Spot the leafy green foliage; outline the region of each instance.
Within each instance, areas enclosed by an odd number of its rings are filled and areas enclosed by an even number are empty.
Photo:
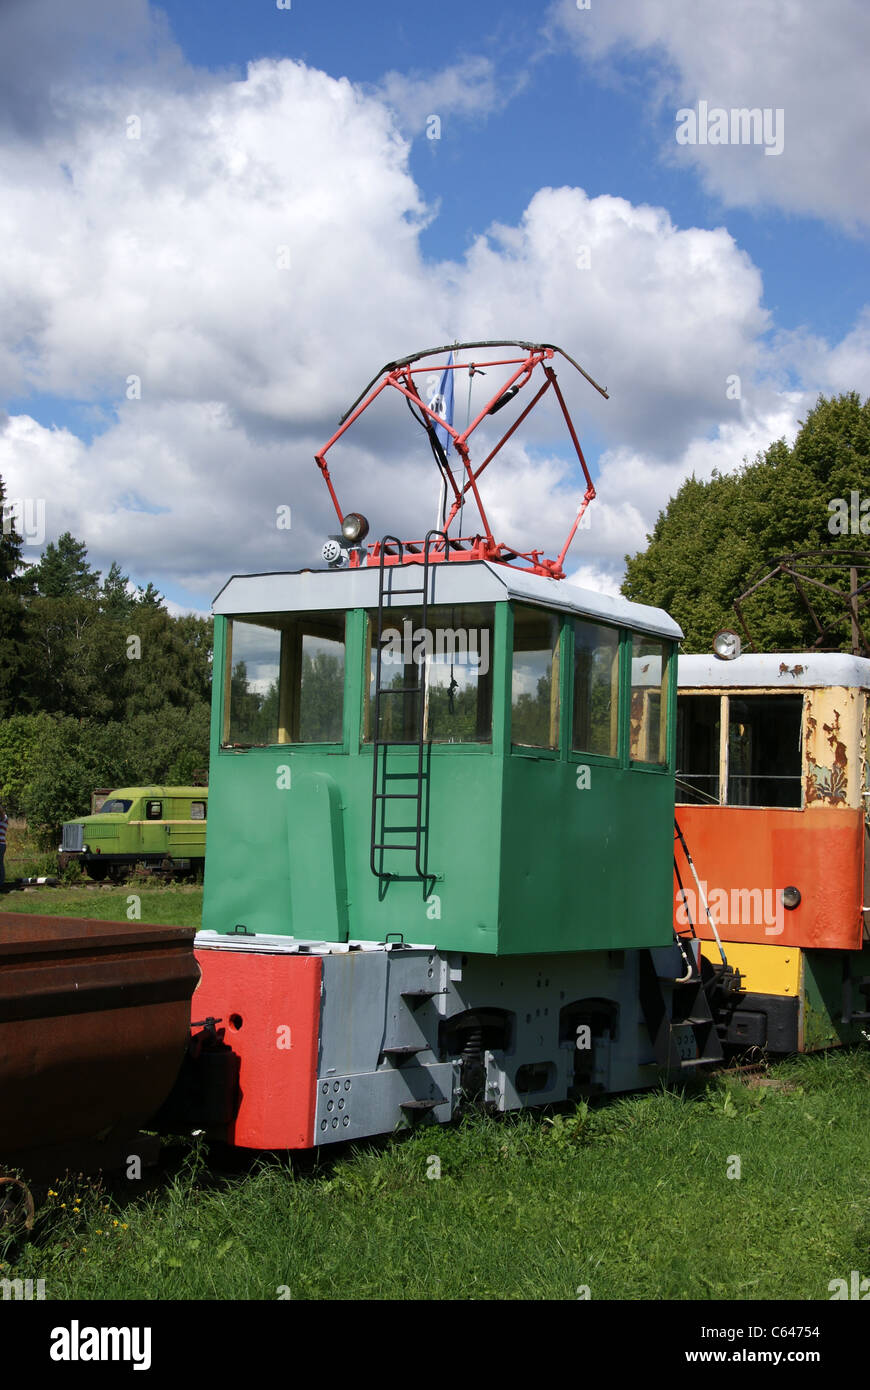
[[[870,399],[862,403],[858,393],[852,392],[830,399],[820,398],[802,426],[791,449],[781,439],[735,474],[714,474],[709,482],[688,478],[659,517],[646,550],[628,558],[623,593],[629,598],[667,609],[686,631],[685,650],[707,652],[718,629],[735,626],[734,601],[769,571],[779,555],[822,549],[833,561],[857,550],[867,550],[867,532],[856,535],[831,532],[834,499],[870,498]],[[757,651],[801,651],[812,644],[818,634],[791,580],[777,578],[765,586],[745,604],[746,617]],[[831,624],[832,645],[850,651],[851,635],[845,604],[808,585],[823,624]],[[826,574],[821,577],[848,592],[848,568],[838,577]]]
[[[194,770],[208,765],[209,706],[201,702],[185,708],[165,705],[149,713],[137,713],[124,722],[73,718],[66,716],[54,717],[31,762],[29,782],[22,795],[23,809],[31,826],[53,839],[64,821],[89,813],[91,792],[96,787],[116,788],[125,786],[185,783]]]
[[[40,758],[40,750],[53,730],[52,720],[45,712],[33,715],[14,715],[0,722],[0,797],[5,803],[9,812],[13,815],[23,815],[25,793],[32,779]]]
[[[0,792],[15,815],[25,813],[48,843],[63,821],[87,812],[94,787],[155,783],[190,784],[194,771],[207,768],[212,646],[212,621],[191,615],[171,617],[153,583],[135,590],[118,562],[113,562],[104,578],[90,566],[85,546],[68,532],[47,546],[39,563],[21,572],[21,542],[12,529],[0,533],[0,637]],[[0,512],[5,498],[0,478]]]

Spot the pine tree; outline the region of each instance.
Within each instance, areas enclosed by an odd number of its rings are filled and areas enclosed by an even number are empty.
[[[0,476],[0,580],[5,581],[13,579],[23,563],[22,550],[22,539],[15,530],[15,521],[11,504],[7,504],[4,483]]]
[[[24,610],[19,585],[16,579],[22,563],[22,540],[15,530],[13,517],[7,506],[4,484],[0,476],[0,718],[7,718],[14,713],[22,712],[22,682],[24,677],[25,647],[23,637]]]
[[[99,593],[100,573],[93,571],[87,560],[87,550],[84,543],[77,540],[67,531],[54,543],[48,544],[38,565],[29,572],[28,579],[32,580],[40,597],[59,598],[74,596],[85,598],[97,598]]]

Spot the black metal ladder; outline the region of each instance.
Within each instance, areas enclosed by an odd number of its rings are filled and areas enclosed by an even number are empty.
[[[428,632],[430,546],[439,539],[444,545],[444,563],[449,559],[450,547],[445,531],[429,530],[424,542],[421,585],[397,587],[387,579],[409,572],[404,568],[404,546],[396,536],[384,536],[380,546],[375,685],[374,689],[372,743],[373,767],[370,865],[381,885],[396,881],[422,881],[424,900],[428,895],[428,884],[436,878],[428,869],[429,766],[425,754],[425,717],[426,671],[425,657],[417,662],[417,682],[383,687],[383,650],[384,612],[389,613],[397,597],[422,596],[422,632]],[[416,736],[412,738],[382,738],[382,722],[386,702],[396,696],[417,696]],[[390,767],[390,750],[415,748],[417,752],[416,769],[396,771]],[[385,868],[385,856],[394,853],[413,854],[413,872],[393,872]],[[409,823],[388,825],[388,808],[398,804],[407,807],[414,819]],[[388,541],[396,545],[396,564],[388,567],[385,563]],[[401,783],[404,790],[390,790],[390,784]],[[407,671],[408,661],[403,661],[403,669]]]

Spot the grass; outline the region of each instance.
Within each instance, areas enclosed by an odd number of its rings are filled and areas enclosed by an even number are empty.
[[[10,818],[7,829],[7,849],[5,859],[5,871],[7,879],[55,874],[57,873],[58,859],[57,852],[40,848],[39,842],[29,831],[24,821],[20,819]]]
[[[239,1172],[209,1169],[197,1140],[177,1151],[149,1188],[131,1196],[132,1183],[56,1182],[42,1205],[30,1244],[0,1249],[1,1277],[45,1278],[47,1298],[210,1299],[310,1299],[576,1299],[586,1285],[593,1299],[829,1299],[829,1280],[870,1271],[870,1135],[865,1121],[870,1054],[864,1049],[778,1063],[762,1081],[720,1077],[689,1093],[659,1090],[553,1116],[470,1117],[450,1128],[427,1127],[407,1136],[292,1161],[261,1157]]]
[[[170,884],[145,888],[132,882],[120,887],[103,886],[81,887],[36,888],[7,893],[0,897],[0,923],[4,912],[95,918],[103,920],[125,921],[131,904],[127,901],[132,894],[140,899],[140,921],[148,923],[200,927],[203,891],[201,885]]]
[[[79,882],[61,884],[57,887],[37,887],[0,894],[0,922],[3,912],[96,918],[103,920],[128,921],[129,897],[134,893],[140,900],[140,920],[149,923],[199,927],[201,923],[202,885],[161,882],[150,878],[141,883],[133,874],[125,885],[117,886],[96,883],[79,875]],[[57,853],[41,851],[36,841],[29,833],[23,821],[10,820],[5,864],[7,880],[42,875],[57,875]]]

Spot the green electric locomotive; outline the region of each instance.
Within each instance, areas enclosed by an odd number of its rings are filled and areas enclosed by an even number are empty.
[[[492,536],[468,453],[468,436],[541,367],[564,412],[581,464],[587,469],[551,365],[556,348],[521,343],[474,368],[510,365],[510,377],[462,434],[416,387],[419,357],[393,364],[317,458],[335,502],[342,532],[323,549],[329,569],[232,578],[216,599],[210,776],[211,808],[193,1045],[179,1094],[187,1121],[241,1147],[300,1148],[390,1131],[423,1115],[446,1122],[469,1095],[500,1111],[655,1084],[660,1076],[722,1056],[698,971],[697,943],[674,942],[672,896],[676,650],[681,630],[664,612],[574,587],[563,578],[562,560],[500,546]],[[456,505],[420,543],[387,538],[365,549],[366,519],[340,510],[325,463],[326,452],[387,384],[409,397],[430,435],[445,429],[466,471],[463,478],[435,451]],[[480,535],[454,538],[449,528],[466,494],[473,494],[483,521]]]

